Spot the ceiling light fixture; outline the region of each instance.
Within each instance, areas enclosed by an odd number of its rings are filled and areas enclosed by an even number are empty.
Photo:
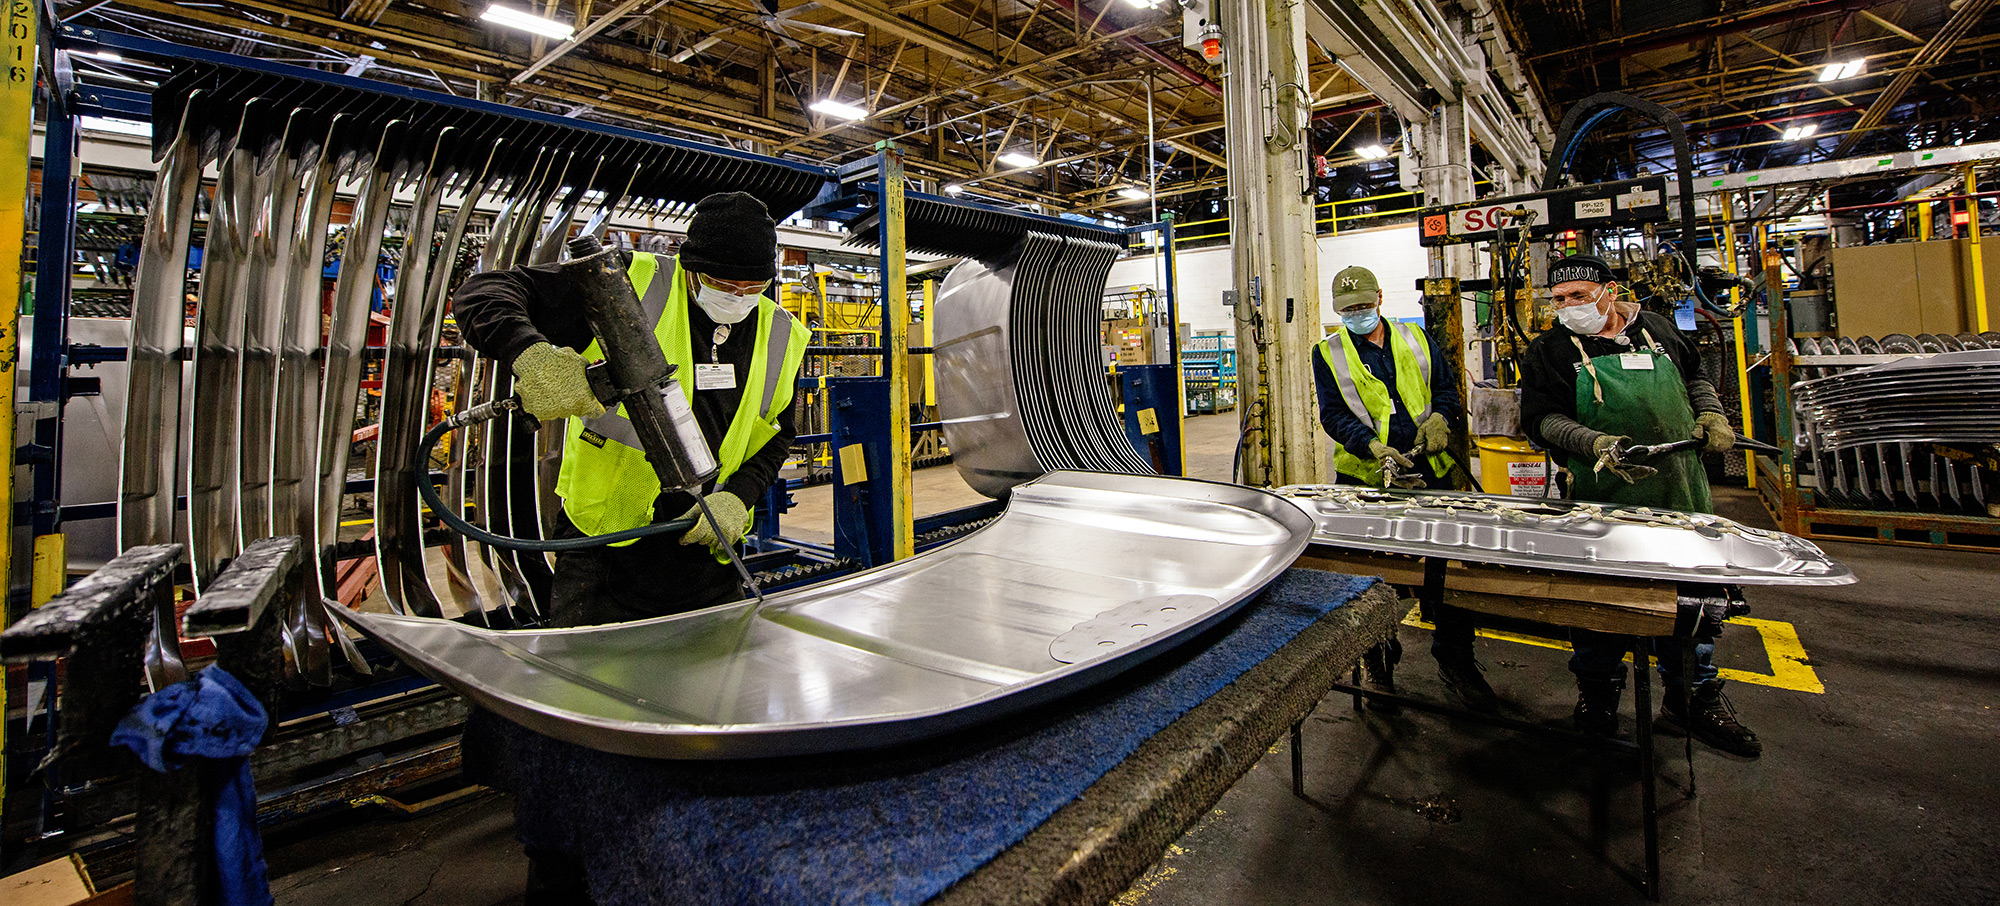
[[[1365,160],[1380,160],[1385,159],[1389,156],[1390,152],[1380,145],[1366,145],[1355,149],[1357,154]]]
[[[1126,186],[1117,190],[1116,194],[1123,198],[1131,200],[1144,200],[1150,197],[1149,193],[1143,189],[1135,186]]]
[[[996,161],[1001,164],[1016,168],[1024,168],[1037,166],[1040,162],[1037,157],[1023,152],[1006,152],[998,155]]]
[[[559,40],[567,40],[574,36],[575,28],[563,23],[499,4],[492,4],[479,17],[484,21]]]
[[[868,111],[860,107],[836,101],[830,98],[816,101],[810,105],[810,109],[814,111],[850,121],[857,121],[867,118]]]
[[[948,195],[955,196],[961,194],[965,191],[965,187],[958,184],[950,184],[943,187],[943,191]]]
[[[1145,9],[1156,9],[1163,0],[1126,0],[1127,3],[1136,8]]]
[[[1818,81],[1824,83],[1853,77],[1862,73],[1865,68],[1865,59],[1856,59],[1847,61],[1830,63],[1825,66],[1818,77]]]
[[[1817,124],[1806,124],[1804,125],[1788,127],[1784,132],[1784,141],[1795,141],[1813,136],[1817,131]]]

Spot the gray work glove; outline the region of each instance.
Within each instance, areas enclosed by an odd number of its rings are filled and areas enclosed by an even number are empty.
[[[1723,453],[1733,448],[1736,440],[1736,434],[1723,414],[1711,411],[1697,414],[1695,437],[1705,440],[1704,451],[1710,453]]]
[[[1408,456],[1379,441],[1371,441],[1368,447],[1371,457],[1379,461],[1393,461],[1403,468],[1414,468],[1416,463]]]
[[[516,356],[511,366],[516,378],[516,389],[523,410],[538,420],[549,421],[573,417],[594,418],[604,413],[604,407],[594,396],[585,375],[586,362],[581,355],[571,349],[556,347],[547,342],[537,342]]]
[[[731,492],[720,491],[707,495],[704,499],[719,526],[711,524],[698,506],[689,508],[680,518],[698,517],[696,524],[682,535],[681,545],[703,545],[718,556],[726,556],[727,549],[734,546],[747,531],[750,521],[749,510],[743,501]]]
[[[1609,468],[1617,472],[1622,463],[1620,448],[1631,443],[1628,436],[1602,434],[1593,440],[1591,452],[1597,461],[1592,471],[1602,471]]]
[[[1451,435],[1449,424],[1442,414],[1432,412],[1416,429],[1416,450],[1421,453],[1436,453],[1444,451],[1449,447]]]

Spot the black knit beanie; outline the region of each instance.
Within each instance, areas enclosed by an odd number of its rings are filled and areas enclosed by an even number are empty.
[[[1555,261],[1549,265],[1548,282],[1550,286],[1579,280],[1603,284],[1614,282],[1615,278],[1609,264],[1601,257],[1586,255],[1571,255]]]
[[[770,280],[776,277],[777,242],[776,226],[763,203],[747,193],[728,192],[709,195],[698,202],[685,240],[679,249],[679,264],[686,270],[728,281]]]

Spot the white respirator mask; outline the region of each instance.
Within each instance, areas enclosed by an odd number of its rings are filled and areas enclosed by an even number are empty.
[[[755,310],[761,295],[761,291],[740,295],[699,282],[695,300],[698,306],[717,324],[734,324],[743,320]]]
[[[1608,315],[1599,306],[1604,290],[1600,289],[1598,298],[1589,304],[1572,306],[1558,309],[1556,313],[1562,324],[1577,335],[1592,336],[1602,331],[1608,320]]]

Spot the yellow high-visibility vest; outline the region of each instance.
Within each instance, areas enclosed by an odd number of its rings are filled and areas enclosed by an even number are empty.
[[[652,523],[653,506],[662,489],[622,405],[594,419],[569,418],[556,490],[567,516],[579,530],[596,536]],[[778,418],[792,403],[796,376],[811,332],[766,295],[758,300],[754,351],[747,375],[742,375],[742,400],[715,454],[720,468],[715,484],[719,486],[778,433]],[[687,293],[674,259],[667,259],[664,276],[658,256],[635,252],[626,272],[647,315],[654,319],[654,332],[669,363],[676,365],[682,390],[691,399],[695,392]],[[591,362],[604,358],[595,340],[581,354]]]
[[[1374,430],[1377,440],[1386,444],[1395,407],[1385,383],[1373,376],[1361,361],[1353,340],[1346,328],[1336,328],[1334,333],[1317,345],[1318,351],[1334,377],[1341,400],[1356,417]],[[1417,327],[1388,321],[1387,339],[1395,369],[1398,396],[1419,427],[1431,413],[1431,366],[1429,345]],[[1335,444],[1335,470],[1376,488],[1384,485],[1380,459],[1358,457],[1347,450],[1344,444]],[[1441,477],[1447,475],[1456,461],[1443,451],[1427,456],[1434,472]],[[1331,345],[1338,339],[1344,353],[1334,356]]]

